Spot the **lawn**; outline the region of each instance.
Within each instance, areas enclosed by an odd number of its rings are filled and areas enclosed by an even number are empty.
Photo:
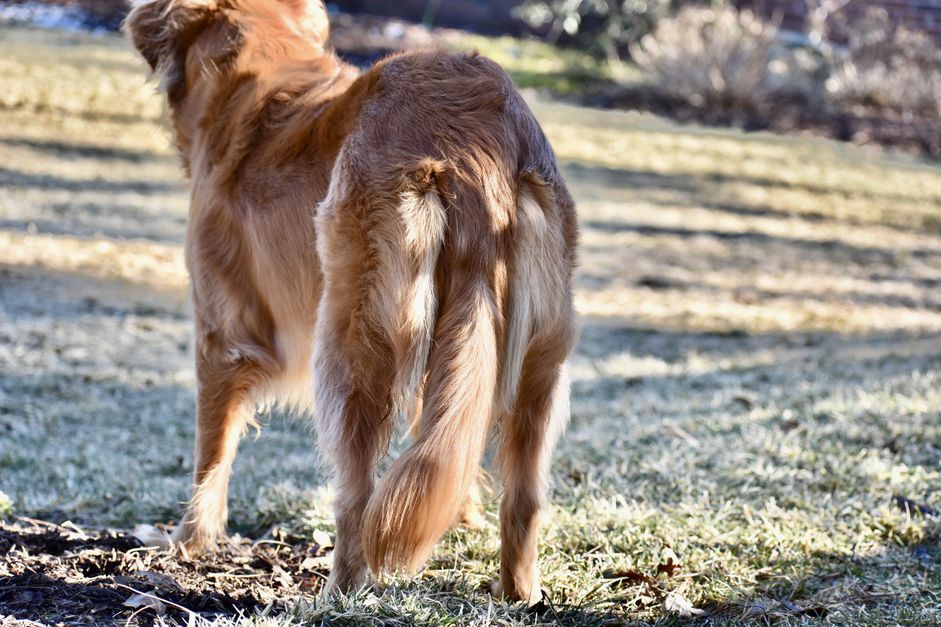
[[[267,413],[263,430],[243,443],[231,491],[231,530],[245,538],[227,553],[201,562],[178,562],[100,531],[173,521],[188,490],[192,460],[194,382],[186,274],[181,260],[188,197],[157,96],[141,64],[120,37],[0,29],[0,490],[13,501],[0,532],[0,612],[43,622],[153,620],[152,608],[120,606],[153,570],[176,578],[178,604],[208,620],[261,624],[330,621],[339,624],[553,624],[674,623],[693,607],[701,624],[941,624],[941,370],[941,166],[826,141],[685,127],[644,115],[579,108],[528,96],[555,147],[578,204],[582,233],[576,295],[582,334],[573,362],[572,422],[554,457],[551,508],[540,543],[546,603],[535,613],[491,599],[485,587],[498,571],[497,485],[487,497],[487,527],[450,532],[418,578],[393,580],[383,589],[324,604],[314,598],[329,564],[330,492],[316,458],[309,420]],[[93,592],[118,601],[116,615],[91,616],[70,609]],[[222,609],[195,603],[218,589],[239,601]],[[48,590],[75,585],[79,595],[57,605]],[[170,606],[159,620],[186,623],[188,613]],[[42,559],[40,538],[63,540]],[[22,582],[35,575],[46,583],[28,589]]]

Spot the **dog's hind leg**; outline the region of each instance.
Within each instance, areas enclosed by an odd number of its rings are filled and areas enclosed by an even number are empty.
[[[565,362],[574,342],[575,334],[570,285],[571,262],[568,258],[564,213],[570,202],[563,187],[553,191],[541,178],[529,176],[520,196],[515,255],[511,280],[506,351],[501,389],[503,398],[502,439],[498,460],[505,488],[500,510],[501,542],[501,573],[498,591],[509,598],[537,603],[540,593],[537,560],[537,538],[540,512],[543,508],[548,490],[547,478],[552,450],[569,416],[569,386]]]
[[[368,582],[368,573],[362,540],[363,513],[374,490],[377,462],[387,449],[393,428],[392,389],[396,368],[387,336],[375,326],[375,312],[370,308],[369,295],[374,292],[373,278],[369,270],[370,257],[363,229],[356,219],[356,206],[341,205],[337,198],[344,180],[334,180],[335,191],[320,206],[317,217],[318,247],[323,274],[323,286],[314,335],[312,360],[314,405],[319,449],[332,466],[335,494],[336,536],[332,570],[324,593],[352,591]]]
[[[537,541],[540,513],[543,508],[548,488],[547,478],[552,450],[568,419],[569,409],[569,384],[565,366],[549,358],[544,364],[545,354],[535,345],[527,358],[520,384],[516,408],[502,420],[502,439],[499,462],[504,481],[504,491],[500,511],[501,545],[501,567],[500,582],[496,589],[500,596],[537,603],[540,594],[537,558]]]

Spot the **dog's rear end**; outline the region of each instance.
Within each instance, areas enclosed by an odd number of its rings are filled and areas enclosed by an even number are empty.
[[[201,112],[181,148],[199,189],[226,180],[231,224],[253,230],[267,197],[302,205],[279,215],[295,218],[279,225],[286,233],[311,228],[300,221],[316,217],[317,265],[303,251],[246,249],[255,272],[279,285],[285,273],[319,276],[317,296],[253,288],[249,302],[295,297],[294,306],[268,307],[276,339],[279,330],[300,326],[294,311],[316,310],[316,322],[307,322],[307,335],[313,335],[313,392],[320,447],[337,471],[337,543],[330,588],[349,589],[365,581],[367,570],[417,569],[462,508],[474,484],[492,425],[501,430],[499,460],[506,489],[500,511],[502,541],[501,586],[507,597],[533,600],[538,594],[536,536],[551,451],[568,415],[565,362],[574,338],[571,281],[576,233],[574,209],[542,131],[502,70],[481,56],[422,52],[391,57],[339,90],[337,79],[319,76],[311,67],[330,68],[321,41],[312,41],[308,61],[295,57],[304,40],[259,45],[272,39],[261,16],[277,15],[280,6],[288,19],[319,25],[320,5],[273,0],[243,0],[206,4],[187,0],[186,8],[215,15],[214,26],[187,29],[184,50],[164,46],[182,65],[186,90],[170,95],[174,109]],[[190,51],[208,29],[221,23],[238,35],[242,50],[234,61],[208,74],[209,86],[189,74],[203,67]],[[398,413],[411,419],[414,442],[375,485],[375,466],[385,451]],[[237,137],[213,140],[205,117],[220,109],[254,117],[255,124],[232,124]],[[272,356],[264,380],[276,379],[287,371],[279,346],[259,346],[257,352]],[[245,84],[246,67],[261,65],[285,84]],[[188,515],[199,525],[204,490],[197,467],[197,498]],[[230,327],[241,312],[199,312],[196,316],[222,316]],[[253,113],[239,108],[239,98],[264,104]],[[275,188],[277,180],[301,186],[294,195]],[[182,0],[162,0],[171,19]],[[129,29],[155,28],[134,17],[130,17]],[[329,167],[330,177],[303,174]],[[220,175],[220,164],[230,163],[231,176]],[[320,200],[316,209],[302,206],[310,197]],[[250,242],[275,242],[245,234]],[[221,463],[227,481],[229,460]]]
[[[502,512],[506,593],[527,598],[534,590],[536,513],[543,498],[548,457],[567,411],[562,366],[573,338],[570,281],[575,233],[572,203],[560,181],[548,144],[506,76],[492,63],[475,55],[450,57],[427,52],[394,57],[376,67],[377,84],[334,167],[330,191],[317,213],[318,249],[326,281],[315,340],[317,414],[324,450],[333,454],[340,481],[339,536],[351,540],[338,548],[336,581],[344,586],[356,581],[363,556],[374,571],[402,566],[415,571],[456,516],[475,480],[493,416],[502,429],[501,460],[508,484]],[[414,417],[414,443],[392,466],[375,489],[363,472],[384,450],[395,411]]]

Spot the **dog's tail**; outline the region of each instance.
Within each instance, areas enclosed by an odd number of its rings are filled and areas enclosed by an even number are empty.
[[[430,263],[414,257],[415,246],[406,245],[406,255],[412,254],[413,269],[425,265],[421,298],[415,298],[404,308],[412,311],[411,363],[403,392],[413,394],[413,403],[422,405],[413,429],[414,442],[390,467],[369,500],[363,521],[364,554],[373,572],[402,568],[414,573],[427,558],[435,543],[454,521],[477,476],[488,433],[497,382],[496,300],[492,283],[495,241],[482,191],[474,184],[452,181],[445,193],[453,206],[445,213],[442,205],[437,205],[446,221],[441,233],[441,248],[425,246],[426,255],[435,254]],[[441,196],[431,191],[422,203],[405,203],[405,225],[425,225],[427,220],[410,212],[433,211]],[[414,393],[424,377],[423,393]]]

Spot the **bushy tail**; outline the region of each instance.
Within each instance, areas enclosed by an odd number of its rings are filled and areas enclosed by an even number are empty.
[[[479,240],[480,229],[465,221],[487,218],[484,208],[463,206],[464,211],[451,211],[447,218],[448,242],[436,263],[445,265],[436,306],[424,310],[430,321],[414,327],[427,336],[412,338],[417,346],[428,346],[423,405],[412,445],[395,461],[380,482],[369,501],[363,522],[364,554],[373,572],[403,568],[412,573],[426,560],[436,542],[453,523],[476,477],[486,442],[497,379],[497,367],[494,294],[489,279],[486,244]],[[477,191],[469,186],[456,195],[457,202],[482,203]]]

